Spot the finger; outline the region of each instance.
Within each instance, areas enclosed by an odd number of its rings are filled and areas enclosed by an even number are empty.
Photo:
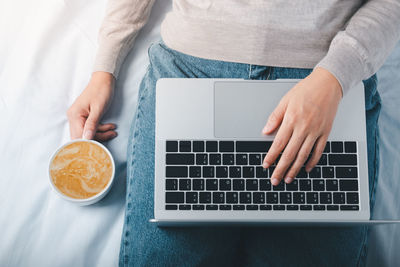
[[[291,180],[288,178],[293,178],[297,175],[301,168],[307,160],[309,156],[317,138],[312,137],[308,136],[303,143],[298,153],[294,162],[290,168],[286,175],[285,182],[289,183],[294,180],[289,181],[287,180]]]
[[[78,139],[82,137],[83,130],[86,119],[84,116],[75,116],[73,117],[68,117],[70,133],[70,136],[72,140],[74,139]]]
[[[268,152],[265,157],[263,163],[263,168],[267,168],[273,164],[276,160],[279,155],[283,150],[287,144],[293,132],[293,130],[290,125],[286,124],[283,124],[279,130]]]
[[[312,155],[309,161],[307,162],[306,167],[306,171],[309,172],[313,169],[318,162],[324,150],[328,136],[326,135],[322,135],[324,136],[320,136],[316,142],[313,150]]]
[[[282,121],[283,120],[286,109],[286,101],[285,101],[282,99],[278,105],[274,110],[269,117],[265,126],[262,131],[264,135],[265,134],[269,134],[276,130],[278,128]]]
[[[109,130],[113,130],[116,129],[116,124],[110,123],[106,123],[108,124],[99,124],[97,128],[97,132],[105,132]]]
[[[280,183],[287,171],[295,160],[298,153],[306,137],[305,133],[297,131],[298,132],[294,132],[289,141],[272,175],[271,176],[271,182],[273,185],[277,185]],[[293,181],[294,176],[290,176],[285,179],[285,182],[289,183]]]
[[[104,142],[110,140],[114,138],[118,135],[117,132],[110,130],[111,131],[102,132],[98,132],[95,134],[94,139],[100,142]]]
[[[101,115],[101,113],[100,109],[96,108],[92,108],[90,111],[89,115],[85,123],[82,139],[93,139],[97,130],[97,128]]]

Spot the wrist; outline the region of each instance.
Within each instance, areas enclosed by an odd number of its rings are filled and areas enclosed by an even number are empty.
[[[91,78],[90,82],[93,83],[106,85],[111,86],[113,86],[115,79],[113,75],[111,73],[107,72],[99,71],[95,71],[97,72],[93,72]]]
[[[313,70],[313,72],[314,76],[319,77],[322,81],[324,85],[325,86],[331,90],[337,92],[341,99],[343,96],[343,92],[342,87],[339,81],[338,80],[332,73],[325,69],[321,67],[318,67]]]

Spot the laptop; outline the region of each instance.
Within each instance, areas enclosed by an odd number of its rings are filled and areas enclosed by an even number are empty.
[[[161,226],[202,225],[208,224],[253,225],[299,225],[318,224],[327,225],[370,224],[370,217],[364,88],[361,82],[350,90],[341,102],[324,152],[316,167],[308,174],[303,167],[292,184],[286,184],[282,181],[278,186],[271,186],[270,178],[275,166],[265,169],[260,165],[274,139],[273,135],[263,135],[261,132],[269,116],[281,99],[299,80],[254,81],[250,80],[199,79],[179,79],[171,78],[158,80],[156,88],[155,164],[154,219],[149,220]]]

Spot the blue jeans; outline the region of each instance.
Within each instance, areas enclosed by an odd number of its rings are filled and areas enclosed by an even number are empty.
[[[368,232],[367,227],[329,227],[310,228],[292,227],[278,228],[260,227],[256,228],[242,227],[159,228],[147,221],[154,217],[153,208],[154,181],[155,89],[156,81],[160,78],[238,78],[263,80],[268,79],[296,78],[303,79],[313,70],[262,66],[203,59],[186,55],[168,48],[163,42],[151,46],[149,50],[150,65],[140,86],[137,109],[132,122],[127,153],[127,191],[125,217],[119,260],[120,266],[262,266],[351,266],[364,265]],[[380,107],[380,99],[376,89],[376,76],[365,81],[369,171],[370,191],[373,196],[378,166],[378,134],[377,123]]]

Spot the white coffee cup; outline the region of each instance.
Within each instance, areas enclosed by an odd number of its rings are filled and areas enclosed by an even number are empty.
[[[100,200],[108,193],[111,188],[114,181],[115,171],[115,165],[113,157],[109,150],[105,146],[98,142],[93,140],[80,139],[76,139],[68,142],[63,145],[56,150],[52,156],[49,163],[48,170],[50,183],[55,192],[64,199],[70,202],[75,203],[79,205],[88,205],[96,203]],[[55,157],[57,156],[62,149],[69,145],[78,142],[89,142],[98,146],[103,150],[104,150],[109,157],[110,161],[111,161],[112,173],[106,186],[99,192],[92,196],[88,198],[75,198],[68,196],[59,190],[59,189],[54,183],[52,177],[51,170],[51,166]]]

